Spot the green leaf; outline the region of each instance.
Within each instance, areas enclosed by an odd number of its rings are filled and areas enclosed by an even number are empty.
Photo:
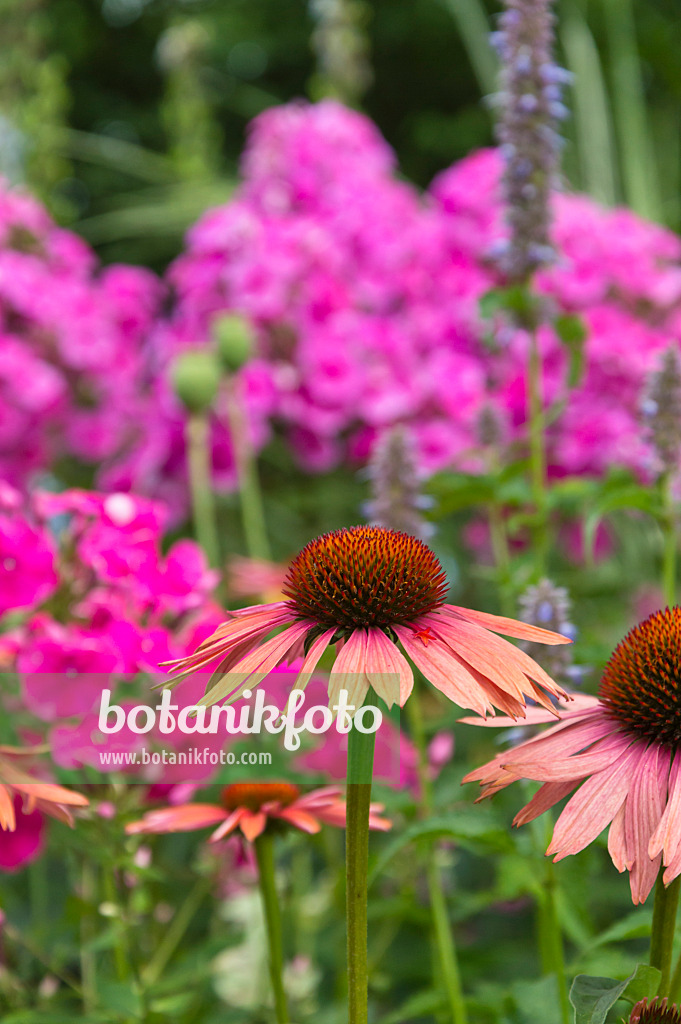
[[[399,1008],[386,1016],[382,1017],[382,1024],[402,1024],[406,1021],[421,1017],[435,1017],[447,1005],[443,994],[431,989],[424,992],[420,992],[406,1000]]]
[[[512,987],[512,994],[515,1005],[514,1020],[521,1024],[561,1024],[560,1000],[556,976],[552,974],[533,981],[519,981],[514,983]]]
[[[450,817],[437,817],[413,825],[394,839],[382,853],[375,863],[369,877],[369,886],[380,875],[387,865],[403,848],[416,841],[433,841],[446,838],[476,852],[506,852],[512,848],[512,842],[506,830],[486,819],[485,815],[477,814],[469,815],[464,811],[458,811]]]
[[[578,975],[574,980],[569,995],[570,1001],[575,1010],[575,1024],[603,1024],[611,1007],[621,998],[634,1002],[645,996],[652,995],[656,992],[661,973],[655,968],[645,965],[639,964],[631,975],[622,981],[607,978]]]
[[[556,317],[553,322],[553,327],[559,339],[567,350],[569,355],[567,382],[569,389],[578,387],[583,377],[585,363],[584,356],[584,348],[587,337],[586,327],[581,317],[573,314],[563,314]]]
[[[644,512],[654,517],[658,517],[660,510],[659,496],[656,490],[632,484],[623,487],[610,493],[606,493],[586,517],[584,521],[584,539],[585,549],[589,556],[593,557],[596,532],[602,520],[610,513],[621,510],[636,510]]]
[[[108,1009],[117,1013],[124,1017],[142,1018],[144,1014],[144,1008],[139,994],[131,985],[122,982],[102,981],[98,983],[98,994],[102,1004]]]

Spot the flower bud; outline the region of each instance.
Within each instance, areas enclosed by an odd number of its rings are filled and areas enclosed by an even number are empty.
[[[238,314],[226,313],[215,318],[212,325],[212,333],[217,345],[217,350],[222,364],[228,371],[233,372],[239,369],[246,363],[253,353],[255,345],[255,336],[251,325],[248,320]]]
[[[184,353],[177,358],[172,369],[172,376],[175,392],[189,412],[196,414],[209,410],[216,398],[220,374],[219,362],[212,353],[204,350],[192,350]]]

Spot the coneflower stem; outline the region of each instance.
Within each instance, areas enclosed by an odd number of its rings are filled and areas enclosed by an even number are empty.
[[[370,810],[375,739],[375,733],[361,733],[354,724],[348,735],[348,772],[346,826],[346,916],[347,938],[348,1014],[348,1024],[368,1024],[368,952],[367,895]],[[364,703],[370,703],[374,696],[371,688]]]
[[[227,409],[236,469],[244,536],[249,557],[267,560],[271,557],[267,536],[261,492],[256,465],[248,433],[248,427],[234,383],[231,379],[228,383]]]
[[[559,994],[561,1018],[562,1024],[568,1024],[571,1018],[565,961],[563,937],[558,910],[557,899],[558,883],[554,864],[552,860],[543,856],[543,852],[549,844],[553,828],[552,818],[548,814],[544,822],[536,819],[530,824],[537,852],[541,851],[544,871],[539,880],[539,890],[537,900],[537,928],[540,959],[543,973],[555,975]]]
[[[207,417],[201,413],[189,414],[185,430],[188,473],[195,535],[198,542],[203,549],[210,565],[217,568],[220,563],[219,544],[215,516],[215,508],[212,487],[210,445],[210,429]]]
[[[661,971],[661,977],[658,990],[660,996],[670,995],[671,962],[681,876],[677,877],[666,887],[663,881],[663,868],[658,875],[655,892],[649,964]]]
[[[663,511],[663,534],[664,538],[663,561],[663,582],[664,600],[668,607],[672,608],[675,604],[677,551],[676,520],[672,488],[671,474],[666,473],[661,480]]]
[[[446,990],[453,1024],[467,1024],[467,1015],[463,994],[455,940],[450,925],[440,867],[437,857],[437,848],[431,844],[426,851],[426,870],[433,929],[443,980]],[[419,807],[420,817],[426,819],[432,815],[432,786],[428,771],[428,759],[425,734],[418,691],[415,687],[406,704],[412,739],[417,751],[417,772],[421,794]]]
[[[274,839],[271,833],[266,830],[254,841],[254,846],[258,869],[259,886],[263,905],[268,945],[270,977],[274,999],[277,1024],[288,1024],[289,1019],[286,995],[283,984],[283,950],[280,908],[276,889],[274,847]]]

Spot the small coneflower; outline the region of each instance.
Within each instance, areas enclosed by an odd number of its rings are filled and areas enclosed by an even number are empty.
[[[558,817],[548,852],[556,861],[585,849],[609,824],[608,851],[619,872],[629,871],[633,903],[644,903],[662,866],[665,887],[681,874],[681,607],[656,612],[634,628],[619,644],[606,664],[597,698],[582,697],[576,710],[566,712],[554,727],[499,755],[493,761],[468,774],[463,781],[479,781],[483,787],[482,800],[521,778],[544,783],[530,801],[514,818],[516,826],[531,821],[577,789]]]
[[[386,528],[358,526],[325,534],[309,543],[291,563],[282,589],[288,600],[237,610],[194,654],[171,664],[180,678],[220,659],[201,704],[212,704],[226,697],[234,699],[247,688],[253,689],[276,665],[303,657],[298,684],[303,687],[329,645],[336,644],[338,652],[329,682],[330,704],[336,704],[341,690],[348,690],[348,703],[360,707],[371,685],[389,705],[405,703],[413,687],[412,663],[451,700],[484,716],[497,708],[514,717],[523,716],[526,697],[552,709],[551,697],[566,697],[565,693],[530,656],[494,633],[546,644],[571,642],[559,634],[518,621],[445,603],[448,586],[439,560],[423,542],[407,534]],[[284,630],[271,638],[270,634],[284,626]]]
[[[27,814],[36,809],[69,825],[73,824],[72,807],[85,807],[90,802],[82,795],[55,784],[47,783],[35,779],[18,766],[17,761],[34,753],[30,750],[4,746],[0,748],[0,828],[6,831],[14,831],[16,827],[14,796],[18,795],[24,798],[24,809]]]
[[[627,1024],[681,1024],[681,1012],[678,1006],[668,1003],[668,999],[656,997],[650,1000],[644,998],[635,1004],[628,1019]]]
[[[206,804],[192,803],[150,811],[139,821],[131,823],[125,829],[130,834],[143,834],[188,831],[219,825],[210,838],[210,842],[217,842],[239,829],[249,842],[253,842],[270,826],[285,824],[310,834],[319,832],[323,823],[344,828],[346,815],[340,787],[325,787],[303,794],[296,785],[289,783],[241,783],[226,786],[223,790],[220,804]],[[379,815],[383,808],[381,804],[371,804],[370,827],[379,830],[389,830],[392,823]]]

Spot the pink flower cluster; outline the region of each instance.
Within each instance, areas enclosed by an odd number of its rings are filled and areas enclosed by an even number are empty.
[[[65,454],[88,463],[105,463],[136,442],[148,365],[142,342],[158,312],[161,285],[149,270],[121,265],[101,270],[88,246],[73,233],[56,227],[42,207],[28,195],[0,184],[0,436],[0,477],[20,487]]]
[[[25,729],[46,733],[56,762],[67,768],[88,764],[99,769],[99,749],[139,747],[141,737],[126,730],[106,739],[97,732],[97,714],[102,687],[110,688],[130,703],[139,703],[139,677],[162,676],[161,662],[190,652],[225,616],[212,597],[218,574],[208,568],[202,551],[193,541],[179,540],[164,555],[160,546],[167,513],[158,504],[123,493],[102,494],[73,490],[58,494],[37,490],[27,504],[7,484],[0,493],[0,560],[5,581],[0,612],[5,630],[0,638],[0,661],[18,673],[20,694],[6,696],[3,702]],[[18,623],[12,622],[19,611],[23,613]]]
[[[242,163],[243,181],[233,200],[203,216],[188,234],[186,250],[170,268],[164,286],[174,300],[169,315],[160,313],[161,283],[145,270],[122,266],[99,270],[91,252],[74,234],[57,228],[39,205],[18,191],[0,190],[0,476],[20,487],[67,455],[98,466],[97,482],[101,489],[145,494],[165,502],[176,522],[187,512],[185,412],[173,391],[171,366],[180,352],[213,344],[217,318],[229,311],[245,316],[256,332],[258,350],[237,375],[236,385],[252,446],[262,448],[274,426],[283,429],[304,468],[321,472],[345,460],[364,462],[377,436],[395,423],[408,423],[424,473],[450,465],[477,471],[481,410],[492,402],[509,443],[524,435],[526,334],[480,317],[480,297],[502,283],[493,258],[507,237],[500,195],[501,160],[495,150],[477,152],[439,176],[424,196],[398,178],[394,154],[369,120],[329,99],[315,105],[296,103],[268,110],[253,121]],[[625,465],[644,475],[653,464],[639,412],[645,380],[669,342],[681,339],[681,240],[625,210],[607,211],[583,195],[555,194],[552,241],[558,260],[536,280],[555,312],[582,315],[588,331],[584,379],[568,396],[566,386],[567,352],[550,326],[540,329],[547,403],[567,402],[549,432],[552,472],[602,474],[610,465]],[[234,460],[223,386],[211,415],[213,477],[218,489],[234,486]]]
[[[322,471],[348,457],[363,461],[376,435],[395,422],[409,422],[426,471],[453,464],[475,470],[480,410],[490,399],[499,411],[507,440],[522,437],[525,414],[524,378],[528,339],[524,332],[495,324],[493,349],[479,311],[480,296],[503,283],[491,258],[506,236],[500,193],[501,160],[495,150],[477,152],[438,177],[425,197],[397,178],[394,156],[370,121],[330,100],[314,105],[299,103],[268,110],[254,121],[242,164],[243,184],[233,201],[207,213],[189,233],[186,250],[167,275],[177,299],[174,311],[156,338],[165,354],[209,340],[215,318],[227,310],[245,315],[257,330],[259,351],[245,372],[255,444],[265,438],[268,417],[282,423],[304,467]],[[645,379],[670,341],[681,337],[681,242],[675,235],[624,210],[606,211],[584,195],[555,194],[553,240],[558,256],[556,264],[538,276],[538,286],[559,313],[579,313],[588,329],[585,375],[550,434],[550,457],[554,473],[600,473],[614,463],[645,472],[651,463],[638,412]],[[552,328],[541,329],[547,403],[566,398],[567,353]]]

